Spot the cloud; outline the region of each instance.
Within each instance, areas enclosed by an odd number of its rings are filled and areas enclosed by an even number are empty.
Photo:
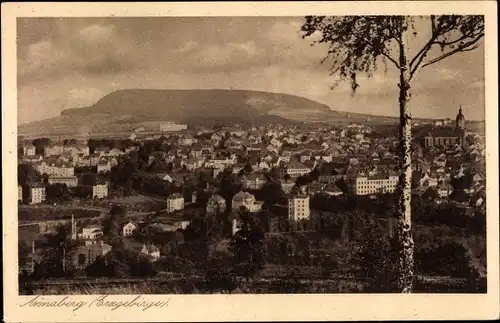
[[[123,40],[112,25],[91,24],[82,28],[70,28],[64,26],[58,30],[58,34],[65,37],[51,38],[45,39],[33,44],[28,45],[19,56],[18,73],[21,82],[27,83],[48,78],[56,78],[76,73],[83,74],[88,73],[92,74],[115,73],[135,66],[137,61],[130,52],[135,48],[128,42]]]
[[[258,55],[260,55],[259,50],[254,41],[249,41],[247,42],[232,42],[220,45],[217,44],[213,45],[210,44],[203,46],[192,44],[187,45],[189,49],[183,65],[188,69],[202,71],[210,71],[236,69],[255,63],[259,63]],[[183,49],[186,45],[184,43]]]
[[[83,105],[83,106],[90,105],[96,102],[105,95],[107,94],[107,91],[93,87],[79,87],[71,89],[68,93],[68,101],[74,104]]]
[[[190,40],[183,43],[181,47],[176,50],[183,53],[185,53],[190,52],[194,50],[199,47],[199,43],[195,41]]]
[[[96,41],[100,42],[104,42],[109,41],[113,35],[114,25],[106,25],[92,24],[80,30],[81,39],[86,42],[94,42]]]
[[[393,105],[397,102],[398,72],[389,65],[386,73],[382,64],[370,80],[364,75],[357,76],[361,86],[352,98],[349,83],[343,83],[333,91],[329,89],[337,77],[329,75],[329,65],[319,63],[328,51],[326,44],[319,44],[311,47],[312,39],[301,39],[300,29],[303,17],[193,18],[29,18],[18,20],[18,74],[19,118],[25,122],[57,115],[61,110],[91,104],[107,93],[120,88],[232,88],[280,92],[299,95],[330,105],[334,109],[393,115],[398,114]],[[480,108],[484,95],[484,49],[453,56],[418,73],[412,84],[412,103],[414,115],[445,117],[455,113],[457,104],[476,104],[478,112],[469,111],[480,118],[485,110]]]
[[[301,32],[300,34],[301,22],[295,19],[288,21],[276,21],[271,27],[266,35],[270,39],[274,41],[292,41],[301,40]]]

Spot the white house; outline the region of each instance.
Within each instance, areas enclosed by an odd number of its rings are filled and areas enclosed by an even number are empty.
[[[134,230],[136,230],[138,226],[137,225],[137,224],[131,221],[129,222],[123,226],[123,236],[126,237],[130,236],[133,234]]]
[[[159,248],[154,245],[153,244],[149,245],[144,244],[142,249],[140,253],[146,256],[152,260],[153,262],[156,261],[160,258],[160,252]]]
[[[82,229],[82,232],[78,234],[78,238],[80,239],[89,240],[95,241],[99,239],[103,236],[103,232],[101,227],[99,226],[93,225],[95,226],[90,226]]]
[[[184,200],[183,196],[177,193],[174,193],[167,198],[167,213],[170,213],[184,209]]]

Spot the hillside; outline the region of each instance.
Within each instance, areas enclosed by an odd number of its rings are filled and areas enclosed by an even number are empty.
[[[194,117],[209,115],[213,117],[224,116],[237,116],[244,118],[270,114],[277,115],[274,111],[283,111],[287,113],[304,109],[311,112],[326,112],[330,110],[328,106],[314,101],[297,96],[264,92],[237,90],[154,90],[144,89],[142,90],[120,90],[111,93],[102,98],[91,107],[66,110],[61,113],[62,116],[71,116],[95,114],[107,114],[111,116],[128,115],[140,120],[174,119],[181,120]]]
[[[98,100],[94,105],[83,108],[68,109],[61,112],[62,116],[19,126],[19,135],[49,134],[53,135],[82,134],[100,132],[126,132],[132,130],[136,124],[147,121],[174,121],[191,124],[199,124],[208,125],[215,122],[220,123],[248,122],[256,124],[298,122],[305,121],[309,122],[344,123],[352,122],[391,123],[397,122],[396,118],[335,111],[331,110],[329,106],[309,99],[293,95],[267,92],[239,90],[171,90],[130,89],[115,91]]]

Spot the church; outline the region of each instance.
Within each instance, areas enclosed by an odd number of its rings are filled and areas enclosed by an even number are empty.
[[[461,147],[465,147],[466,143],[466,139],[467,133],[465,127],[465,118],[462,112],[461,106],[456,118],[455,126],[449,126],[435,127],[430,131],[423,136],[422,141],[424,147],[444,147],[453,145],[457,144],[461,146]]]

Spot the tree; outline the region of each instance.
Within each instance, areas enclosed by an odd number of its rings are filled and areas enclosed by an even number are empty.
[[[35,146],[35,153],[38,155],[44,155],[44,148],[49,145],[51,144],[51,140],[49,138],[45,138],[37,138],[32,141],[33,146]]]
[[[472,279],[479,275],[475,266],[469,250],[460,243],[453,241],[446,241],[445,243],[434,248],[426,248],[415,252],[416,266],[417,271],[423,274],[439,276],[450,276],[455,277],[470,278]]]
[[[267,206],[271,206],[278,203],[280,200],[284,195],[284,193],[280,184],[276,182],[268,180],[263,186],[259,192],[261,195],[265,205]]]
[[[305,38],[319,32],[321,38],[314,43],[323,43],[329,46],[328,53],[323,62],[328,58],[333,58],[330,74],[339,76],[333,87],[341,81],[349,81],[353,94],[359,86],[357,75],[362,74],[372,76],[381,60],[386,67],[388,62],[397,69],[399,76],[399,105],[400,123],[399,127],[400,145],[400,173],[398,189],[398,204],[397,208],[399,253],[398,261],[400,268],[397,287],[401,292],[407,293],[412,291],[413,279],[413,239],[411,233],[411,179],[412,175],[411,162],[411,116],[409,107],[411,83],[421,70],[453,55],[473,50],[479,46],[484,34],[484,16],[433,15],[424,17],[406,16],[337,16],[333,17],[317,16],[307,16],[301,29]],[[420,42],[417,37],[425,38],[422,46],[413,53],[414,49]]]
[[[396,279],[398,275],[396,266],[394,264],[398,255],[396,246],[397,242],[392,239],[379,236],[371,236],[362,241],[358,257],[366,280],[365,292],[382,293],[386,293],[393,292],[397,283]]]
[[[112,240],[117,237],[119,237],[122,230],[123,221],[124,221],[128,213],[126,205],[113,205],[108,216],[104,219],[102,224],[103,226],[103,234]]]
[[[244,208],[240,210],[238,215],[240,223],[241,230],[236,233],[233,238],[231,244],[231,248],[233,252],[235,264],[234,271],[235,269],[236,274],[246,277],[248,279],[259,271],[263,266],[263,247],[264,233],[260,226],[256,225],[252,215]]]
[[[43,178],[40,174],[32,165],[28,164],[18,164],[18,183],[22,186],[38,182]]]
[[[231,173],[228,171],[223,171],[225,172],[221,174],[220,187],[220,195],[227,201],[228,201],[232,200],[233,196],[241,190],[242,186],[241,180],[235,175]]]
[[[66,184],[56,183],[54,184],[50,184],[46,186],[46,200],[52,203],[57,202],[61,202],[66,201],[70,199],[70,194],[68,188]]]

